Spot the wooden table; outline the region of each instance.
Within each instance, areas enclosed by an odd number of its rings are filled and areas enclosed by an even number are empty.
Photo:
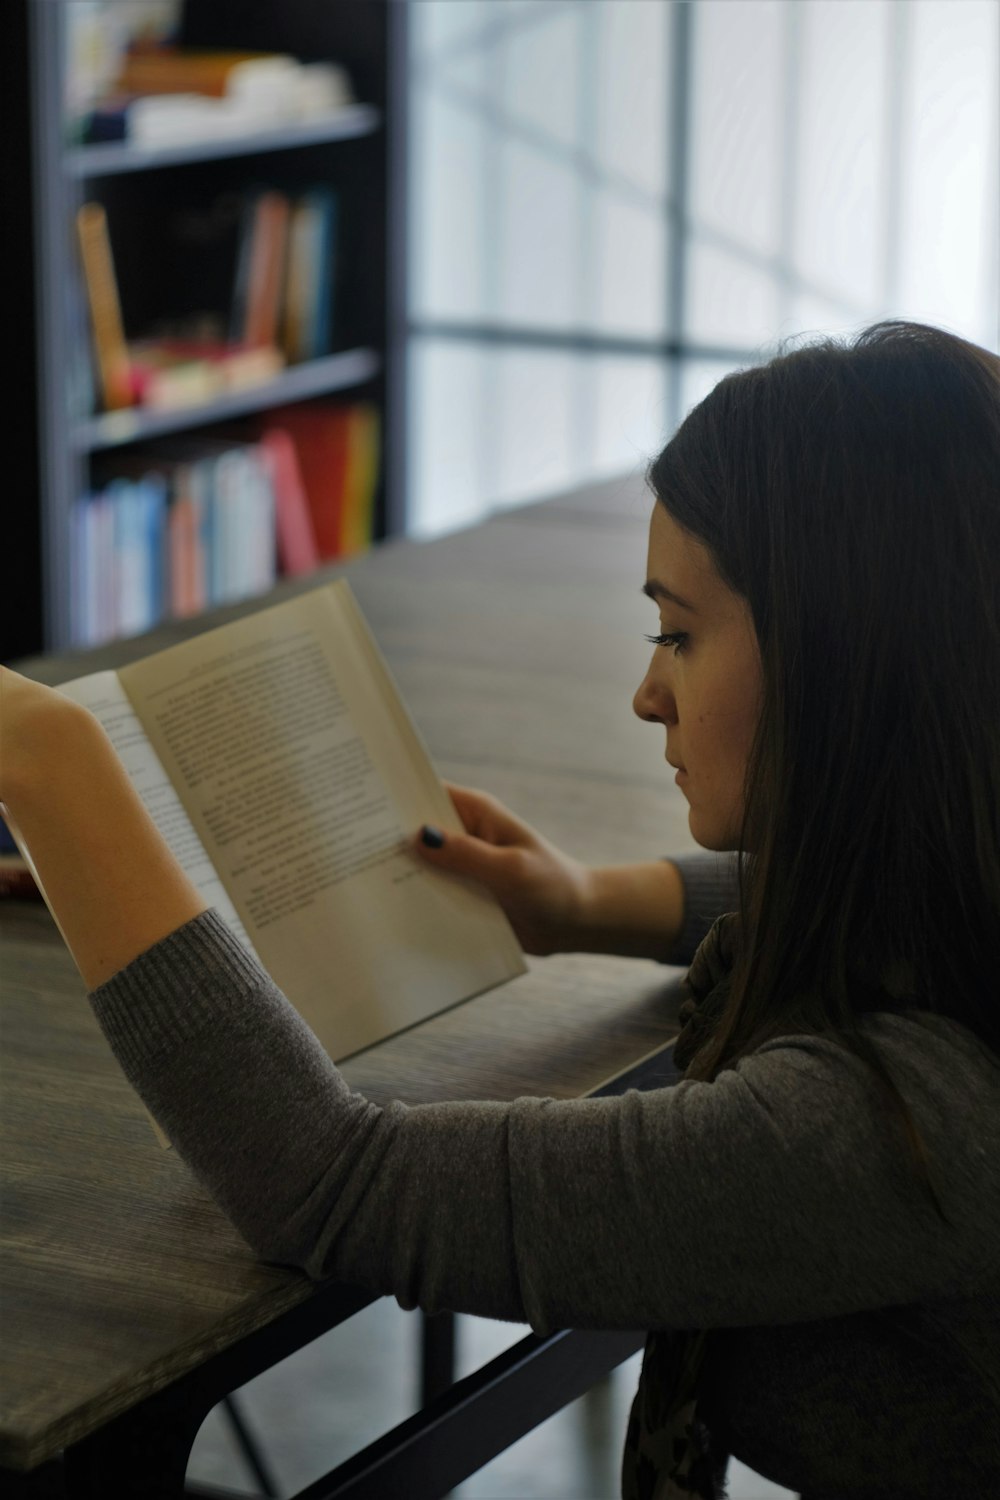
[[[372,1300],[369,1294],[260,1264],[177,1157],[156,1145],[147,1116],[113,1059],[86,1004],[84,986],[43,905],[7,902],[0,905],[0,972],[3,1000],[3,1196],[1,1492],[117,1497],[183,1494],[183,1472],[197,1427],[219,1399]],[[653,628],[648,601],[640,597],[650,499],[637,475],[514,511],[432,543],[389,543],[362,558],[277,587],[272,603],[346,572],[443,776],[492,790],[569,851],[586,860],[612,862],[692,849],[684,802],[665,774],[663,736],[634,718],[629,705],[649,653],[641,634]],[[343,1069],[350,1082],[376,1101],[585,1095],[620,1075],[610,1088],[671,1082],[670,1042],[677,1032],[679,971],[639,961],[570,955],[532,961],[529,974],[353,1058]],[[639,1346],[638,1335],[572,1334],[524,1341],[303,1496],[440,1495]],[[21,671],[52,684],[133,659],[260,606],[257,600],[89,652],[20,663]]]

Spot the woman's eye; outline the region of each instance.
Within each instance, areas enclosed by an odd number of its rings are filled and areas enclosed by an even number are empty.
[[[651,644],[658,646],[672,646],[676,656],[682,650],[688,635],[684,632],[674,632],[655,635],[646,635],[645,639]]]

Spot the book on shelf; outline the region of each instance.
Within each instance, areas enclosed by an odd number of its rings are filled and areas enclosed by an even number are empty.
[[[231,337],[234,342],[246,346],[278,346],[285,285],[285,268],[291,207],[288,195],[274,188],[250,196],[245,206],[238,254],[231,323]]]
[[[287,431],[277,426],[263,428],[259,445],[270,479],[275,508],[275,529],[279,567],[285,577],[311,573],[320,565],[320,559],[295,444]]]
[[[122,315],[106,212],[99,202],[85,202],[76,212],[76,228],[91,323],[94,355],[102,404],[109,412],[133,405],[130,361],[124,333]]]
[[[132,96],[168,94],[198,94],[210,97],[222,97],[229,91],[238,69],[247,72],[247,64],[252,64],[251,76],[266,77],[266,70],[261,74],[260,64],[273,64],[274,60],[289,61],[288,55],[258,50],[216,50],[163,46],[129,48],[123,55],[111,87],[114,94]]]
[[[381,422],[377,408],[369,403],[358,403],[349,408],[348,456],[345,474],[338,556],[350,557],[365,550],[372,544],[374,527],[374,501],[380,466],[380,442]]]
[[[113,637],[139,633],[152,627],[162,617],[164,600],[163,563],[165,549],[166,493],[161,477],[151,472],[135,482],[120,477],[110,482],[103,491],[74,506],[72,519],[71,594],[72,633],[75,644],[95,644]]]
[[[500,907],[482,887],[425,866],[409,843],[424,822],[460,832],[461,824],[346,580],[341,579],[207,632],[122,668],[81,677],[59,689],[98,716],[160,831],[194,884],[275,980],[336,1062],[525,971],[524,956]],[[31,855],[15,827],[22,856]]]
[[[155,454],[116,459],[114,475],[74,504],[71,559],[73,644],[87,646],[150,629],[164,619],[186,617],[213,606],[266,592],[277,580],[279,521],[271,463],[261,443],[199,438],[165,441]]]
[[[103,99],[96,101],[86,128],[90,141],[122,139],[145,149],[216,141],[335,116],[356,102],[350,75],[342,65],[329,61],[303,62],[285,53],[223,52],[164,46],[129,50]]]
[[[320,558],[330,559],[352,555],[370,545],[373,534],[375,496],[379,479],[380,419],[378,410],[372,403],[358,402],[349,404],[324,402],[277,408],[269,412],[268,423],[286,430],[295,444]]]
[[[197,409],[224,395],[275,381],[286,365],[325,357],[333,347],[337,258],[337,194],[327,186],[315,186],[293,196],[272,187],[249,192],[242,203],[229,307],[194,319],[164,320],[154,333],[126,340],[106,210],[99,202],[86,202],[77,213],[82,291],[89,313],[89,358],[73,362],[67,372],[72,408],[82,415],[92,409],[95,396],[105,412],[135,406],[156,410]],[[81,287],[73,286],[68,293],[71,314]],[[73,326],[88,339],[78,317]],[[97,381],[88,381],[92,366]]]
[[[148,630],[165,620],[186,618],[212,607],[265,593],[282,576],[299,576],[314,571],[323,561],[357,555],[373,543],[375,501],[380,473],[380,414],[372,402],[287,406],[207,436],[193,435],[163,439],[150,450],[116,455],[95,466],[93,489],[73,504],[71,520],[71,627],[74,646],[92,646]]]
[[[282,345],[289,364],[322,357],[330,352],[332,341],[337,242],[337,196],[330,188],[316,188],[297,197],[292,203],[288,234],[288,249],[282,313]]]
[[[209,570],[205,492],[194,464],[177,463],[171,476],[172,498],[168,514],[167,594],[171,616],[179,619],[195,615],[206,608],[209,595]]]
[[[279,124],[319,118],[337,113],[355,101],[349,72],[343,65],[331,61],[303,62],[286,53],[257,49],[236,50],[184,45],[178,38],[176,5],[167,8],[104,3],[67,5],[65,95],[70,137],[87,142],[126,139],[142,147],[213,139]]]

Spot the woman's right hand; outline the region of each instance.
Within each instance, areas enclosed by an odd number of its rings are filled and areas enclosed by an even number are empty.
[[[612,954],[670,962],[683,925],[685,901],[683,880],[675,863],[665,859],[615,866],[587,866],[565,854],[487,793],[445,783],[464,828],[464,833],[444,832],[442,847],[428,847],[418,835],[415,847],[429,865],[480,881],[499,901],[525,951],[535,956],[572,951]]]
[[[564,854],[487,793],[447,783],[447,789],[464,826],[465,833],[445,832],[441,848],[428,847],[418,835],[416,848],[429,865],[482,882],[498,900],[525,951],[536,956],[586,948],[587,904],[591,873],[588,867]]]

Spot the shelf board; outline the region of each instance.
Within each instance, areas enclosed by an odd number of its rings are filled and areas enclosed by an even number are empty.
[[[100,451],[158,436],[179,432],[315,396],[330,394],[358,385],[374,377],[380,371],[380,358],[373,349],[359,348],[338,353],[286,369],[275,380],[229,393],[203,405],[164,410],[136,407],[103,414],[78,424],[73,430],[73,444],[78,453]]]
[[[320,119],[237,137],[200,141],[156,148],[118,142],[75,147],[67,151],[64,159],[68,174],[78,180],[222,159],[229,157],[300,148],[374,133],[381,126],[381,112],[371,105],[355,104]]]

